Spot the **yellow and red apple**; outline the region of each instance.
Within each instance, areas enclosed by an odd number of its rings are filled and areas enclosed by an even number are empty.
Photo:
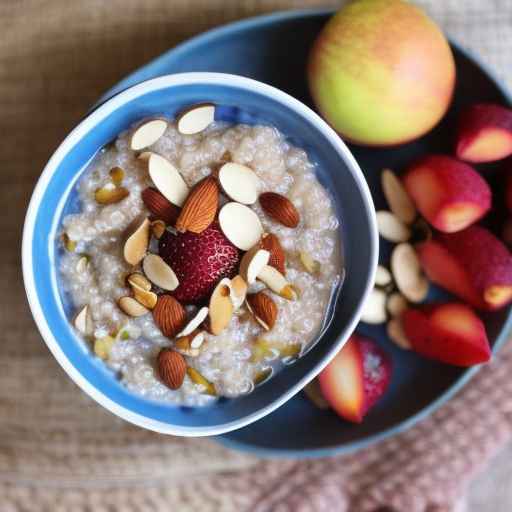
[[[308,81],[315,104],[322,115],[343,138],[362,145],[383,146],[397,145],[418,138],[434,127],[444,115],[450,104],[454,89],[456,72],[452,52],[446,39],[436,24],[419,8],[404,0],[355,0],[343,7],[326,25],[315,42],[311,51],[308,68]]]

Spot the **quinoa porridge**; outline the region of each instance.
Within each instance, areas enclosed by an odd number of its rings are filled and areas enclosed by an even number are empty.
[[[329,195],[316,179],[314,166],[304,151],[290,145],[277,129],[267,126],[229,125],[209,120],[202,127],[192,110],[191,119],[146,121],[119,136],[115,143],[103,148],[77,183],[82,212],[65,216],[60,233],[64,245],[59,265],[62,285],[77,311],[71,320],[91,350],[106,363],[129,389],[151,399],[192,406],[206,405],[219,396],[235,397],[246,393],[301,354],[321,329],[328,303],[342,273],[338,221]]]

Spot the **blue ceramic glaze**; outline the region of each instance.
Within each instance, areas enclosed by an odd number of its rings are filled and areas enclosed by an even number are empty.
[[[247,424],[269,413],[299,391],[319,371],[344,343],[356,325],[364,297],[370,288],[376,265],[378,243],[373,205],[369,191],[359,168],[344,144],[319,117],[296,100],[273,88],[250,80],[219,74],[184,74],[156,79],[136,86],[116,96],[91,113],[67,138],[52,157],[39,181],[30,204],[25,225],[23,245],[23,265],[25,284],[33,314],[47,344],[68,374],[91,396],[114,413],[141,426],[162,432],[183,435],[210,435],[231,430]],[[334,319],[314,349],[249,395],[231,400],[223,399],[208,407],[188,408],[150,401],[128,391],[105,366],[101,361],[94,357],[73,331],[69,318],[73,309],[68,297],[60,293],[57,268],[60,252],[57,235],[63,215],[81,208],[72,186],[99,149],[116,138],[119,133],[141,118],[162,114],[172,117],[185,107],[205,101],[213,102],[220,107],[215,111],[218,119],[235,123],[268,124],[275,126],[294,144],[305,149],[317,166],[319,179],[332,194],[342,223],[346,277],[342,287],[340,300],[336,303]]]
[[[351,452],[403,431],[429,415],[461,389],[478,370],[456,368],[431,362],[397,348],[388,340],[383,328],[361,324],[357,330],[376,339],[392,356],[395,369],[391,386],[383,399],[361,425],[351,425],[342,421],[333,413],[319,411],[301,394],[264,419],[248,427],[222,436],[218,440],[233,448],[248,451],[261,456],[278,456],[299,458],[323,456]],[[274,85],[310,105],[304,68],[310,46],[333,11],[329,10],[283,12],[241,21],[202,34],[176,47],[124,79],[112,91],[118,91],[141,80],[167,73],[183,71],[219,71],[240,74]],[[371,149],[349,146],[362,168],[371,189],[377,209],[386,207],[379,183],[379,172],[384,165],[400,171],[414,158],[433,151],[451,152],[456,115],[464,105],[479,101],[492,101],[511,105],[511,96],[503,85],[477,57],[453,42],[458,78],[454,103],[448,115],[439,126],[428,135],[415,142],[392,149]],[[484,320],[494,352],[508,339],[511,326],[510,308],[485,316]],[[505,212],[500,206],[500,179],[498,166],[489,166],[485,173],[495,191],[494,200],[498,206],[485,222],[498,233]],[[380,261],[388,263],[390,244],[382,243]],[[442,293],[434,288],[430,298]],[[111,95],[109,90],[102,100]]]

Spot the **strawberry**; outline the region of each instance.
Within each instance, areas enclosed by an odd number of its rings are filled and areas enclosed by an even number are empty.
[[[173,268],[180,284],[171,294],[179,301],[186,304],[196,304],[208,298],[217,284],[222,278],[234,276],[238,270],[240,255],[239,251],[223,234],[218,223],[214,222],[200,234],[189,232],[174,234],[167,232],[161,238],[159,244],[159,255]]]
[[[391,361],[385,352],[372,340],[354,334],[326,368],[319,374],[319,381],[322,392],[325,398],[338,415],[351,422],[360,423],[366,414],[375,404],[387,389],[391,379],[392,370]]]

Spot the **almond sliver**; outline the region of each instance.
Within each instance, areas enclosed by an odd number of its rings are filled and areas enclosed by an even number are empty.
[[[225,236],[237,247],[242,250],[247,251],[253,247],[261,238],[263,230],[260,220],[256,213],[248,207],[239,203],[231,202],[224,205],[220,211],[218,216],[220,226]]]
[[[154,254],[148,254],[143,261],[143,269],[146,276],[152,283],[164,290],[173,291],[179,286],[179,281],[171,267],[158,255]]]
[[[260,248],[258,244],[245,253],[240,262],[240,274],[247,284],[251,284],[255,282],[258,275],[264,267],[268,264],[270,257],[270,252]]]
[[[177,123],[177,128],[180,133],[186,135],[190,135],[198,133],[205,129],[214,121],[215,111],[215,106],[210,103],[203,103],[191,107],[184,111],[178,116]]]
[[[416,303],[423,301],[427,295],[429,287],[429,283],[422,271],[419,259],[413,246],[404,242],[395,247],[391,255],[391,270],[397,286],[401,293],[410,301]]]
[[[155,143],[164,133],[167,128],[168,122],[162,119],[154,119],[149,121],[145,122],[135,129],[130,138],[130,148],[135,151],[138,151],[147,147]]]
[[[177,337],[181,337],[186,336],[190,334],[201,325],[208,315],[208,307],[203,307],[198,310],[194,317],[189,321],[182,331],[177,334]]]
[[[182,206],[189,193],[189,189],[179,171],[165,158],[155,153],[151,153],[148,159],[148,168],[149,174],[155,186],[163,196],[176,206]]]
[[[259,179],[253,170],[248,167],[241,164],[229,162],[222,165],[218,172],[219,181],[225,193],[233,200],[246,205],[254,204],[256,202],[258,195]]]

